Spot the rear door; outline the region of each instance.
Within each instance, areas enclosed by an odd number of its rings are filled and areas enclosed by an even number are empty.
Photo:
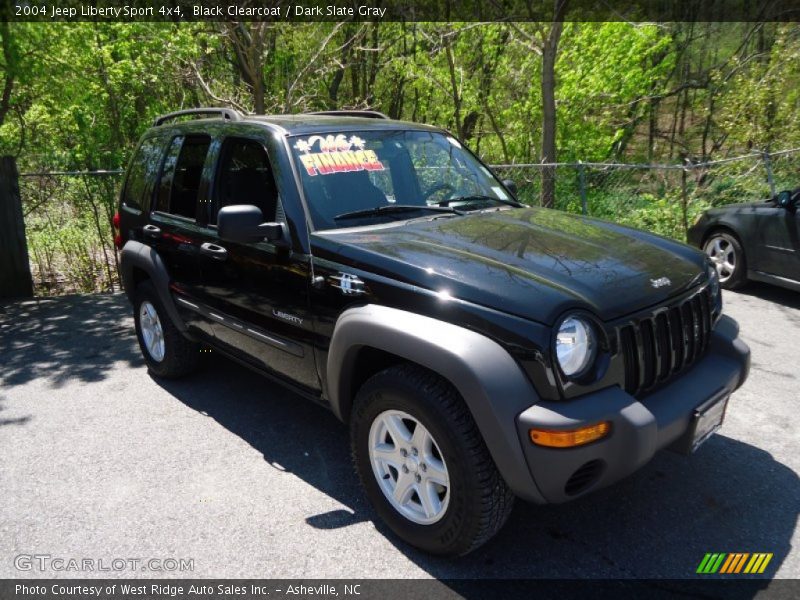
[[[163,136],[153,136],[143,140],[136,150],[127,170],[122,192],[120,205],[121,231],[124,240],[133,239],[137,241],[142,241],[142,227],[148,223],[150,207],[154,188],[162,164],[165,151],[165,147],[169,140]]]
[[[212,138],[204,133],[172,136],[162,164],[157,184],[154,190],[150,223],[144,227],[143,235],[156,250],[165,264],[170,275],[172,292],[176,300],[176,307],[188,326],[199,330],[209,336],[213,336],[211,321],[196,309],[198,300],[201,295],[201,270],[199,260],[203,229],[197,218],[207,203],[207,170],[211,168]]]
[[[313,325],[309,307],[309,262],[307,256],[293,253],[288,248],[265,241],[241,244],[219,240],[216,229],[217,213],[221,207],[238,204],[256,205],[261,209],[265,222],[286,221],[276,183],[271,162],[264,144],[256,137],[238,135],[227,137],[221,141],[218,164],[214,171],[208,225],[201,245],[202,299],[211,309],[216,339],[231,353],[294,384],[313,392],[320,390],[313,354]]]

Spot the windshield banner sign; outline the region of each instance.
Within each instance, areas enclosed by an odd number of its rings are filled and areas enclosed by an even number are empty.
[[[374,151],[364,149],[365,140],[355,135],[348,137],[344,134],[332,135],[315,135],[308,138],[298,140],[294,147],[300,152],[299,158],[309,176],[359,171],[383,171],[384,167]],[[319,151],[315,152],[315,146]]]

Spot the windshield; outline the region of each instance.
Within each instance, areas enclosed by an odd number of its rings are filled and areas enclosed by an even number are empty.
[[[316,229],[322,230],[371,224],[425,216],[429,218],[462,214],[468,210],[476,210],[511,203],[512,199],[495,177],[454,138],[443,133],[418,131],[366,131],[292,137],[290,144],[299,169],[311,218]],[[448,207],[455,210],[432,210],[427,207]]]

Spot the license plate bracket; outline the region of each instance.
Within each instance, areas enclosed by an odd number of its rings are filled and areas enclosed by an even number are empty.
[[[689,452],[693,453],[717,431],[723,423],[730,395],[727,393],[719,397],[715,398],[695,409],[690,427],[689,446]]]
[[[718,430],[724,419],[730,394],[729,390],[717,394],[693,410],[686,431],[669,447],[673,451],[687,455],[692,454]]]

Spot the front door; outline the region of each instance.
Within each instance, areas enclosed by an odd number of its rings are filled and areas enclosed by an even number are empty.
[[[216,232],[216,215],[221,207],[239,204],[255,205],[261,209],[265,223],[285,219],[266,148],[258,139],[243,137],[227,137],[222,142],[218,163],[214,171],[209,222],[201,248],[202,296],[210,308],[216,339],[229,352],[277,376],[314,392],[320,389],[313,353],[313,326],[309,306],[309,257],[294,254],[287,248],[264,241],[255,243],[236,243],[220,240]]]
[[[787,210],[787,222],[788,246],[791,250],[791,253],[787,253],[787,262],[783,277],[800,282],[800,198],[794,203],[794,210]]]
[[[754,269],[774,275],[795,280],[800,280],[800,247],[798,243],[798,216],[795,211],[777,207],[773,209],[762,210],[763,214],[759,214],[758,229],[758,234],[761,239],[760,249],[761,259]]]

